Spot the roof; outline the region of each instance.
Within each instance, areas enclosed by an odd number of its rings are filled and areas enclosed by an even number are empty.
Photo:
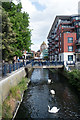
[[[46,44],[43,40],[43,43],[40,45],[46,45]]]
[[[52,25],[51,29],[50,30],[47,38],[49,37],[51,30],[52,32],[53,27],[59,19],[64,20],[68,19],[68,20],[72,17],[68,15],[62,15],[60,16],[56,16]]]

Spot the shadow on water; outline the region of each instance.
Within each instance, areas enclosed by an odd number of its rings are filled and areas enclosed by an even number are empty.
[[[22,104],[21,103],[20,109],[19,109],[15,120],[17,119],[17,120],[21,119],[21,120],[25,119],[28,120],[34,118],[38,119],[39,120],[39,118],[47,120],[52,119],[52,118],[56,120],[56,119],[60,120],[60,118],[63,118],[63,120],[68,119],[68,120],[73,119],[71,120],[78,119],[79,119],[80,115],[80,101],[78,97],[75,92],[71,89],[70,88],[67,83],[65,78],[59,74],[54,71],[54,73],[53,73],[47,69],[34,69],[34,70],[31,76],[31,84],[29,86],[28,90],[26,91],[25,92]],[[49,113],[48,109],[48,104],[50,107],[50,108],[54,107],[54,106],[61,109],[56,113]],[[50,90],[52,90],[52,88],[55,92],[55,95],[50,94]],[[49,85],[48,83],[48,79],[51,79],[52,82]]]

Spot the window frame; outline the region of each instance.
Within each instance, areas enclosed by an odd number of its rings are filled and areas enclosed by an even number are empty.
[[[73,39],[73,37],[69,37],[68,38],[68,43],[73,43]],[[72,38],[72,40],[69,40],[71,38]]]
[[[68,46],[68,53],[69,52],[73,52],[73,46]],[[72,50],[69,48],[70,47],[72,47]]]
[[[68,55],[68,57],[68,61],[73,61],[73,60],[73,55]],[[69,58],[70,57],[72,57],[72,58]]]

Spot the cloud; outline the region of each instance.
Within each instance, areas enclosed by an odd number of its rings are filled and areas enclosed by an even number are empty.
[[[38,0],[37,2],[32,2],[33,6],[34,4],[36,8],[38,11],[42,11],[46,8],[44,7],[46,6],[39,4]]]
[[[40,48],[40,44],[44,41],[47,41],[47,36],[49,31],[51,27],[53,22],[56,15],[68,15],[77,14],[78,8],[78,1],[80,0],[21,0],[23,6],[23,10],[29,13],[30,19],[30,26],[32,30],[33,28],[32,34],[32,38],[31,38],[34,45],[33,44],[31,48],[34,50],[38,50]],[[42,7],[44,6],[45,6],[43,10]],[[40,6],[35,6],[38,4]],[[37,3],[37,4],[34,3],[38,2]],[[40,8],[41,6],[41,10]]]

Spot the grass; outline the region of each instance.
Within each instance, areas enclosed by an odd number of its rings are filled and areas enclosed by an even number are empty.
[[[21,96],[23,92],[27,89],[27,84],[29,80],[26,78],[22,78],[22,81],[16,86],[10,89],[10,91],[9,95],[5,101],[3,102],[2,109],[2,118],[5,119],[11,119],[13,117],[13,113],[17,104],[18,103],[16,102],[21,100]]]

